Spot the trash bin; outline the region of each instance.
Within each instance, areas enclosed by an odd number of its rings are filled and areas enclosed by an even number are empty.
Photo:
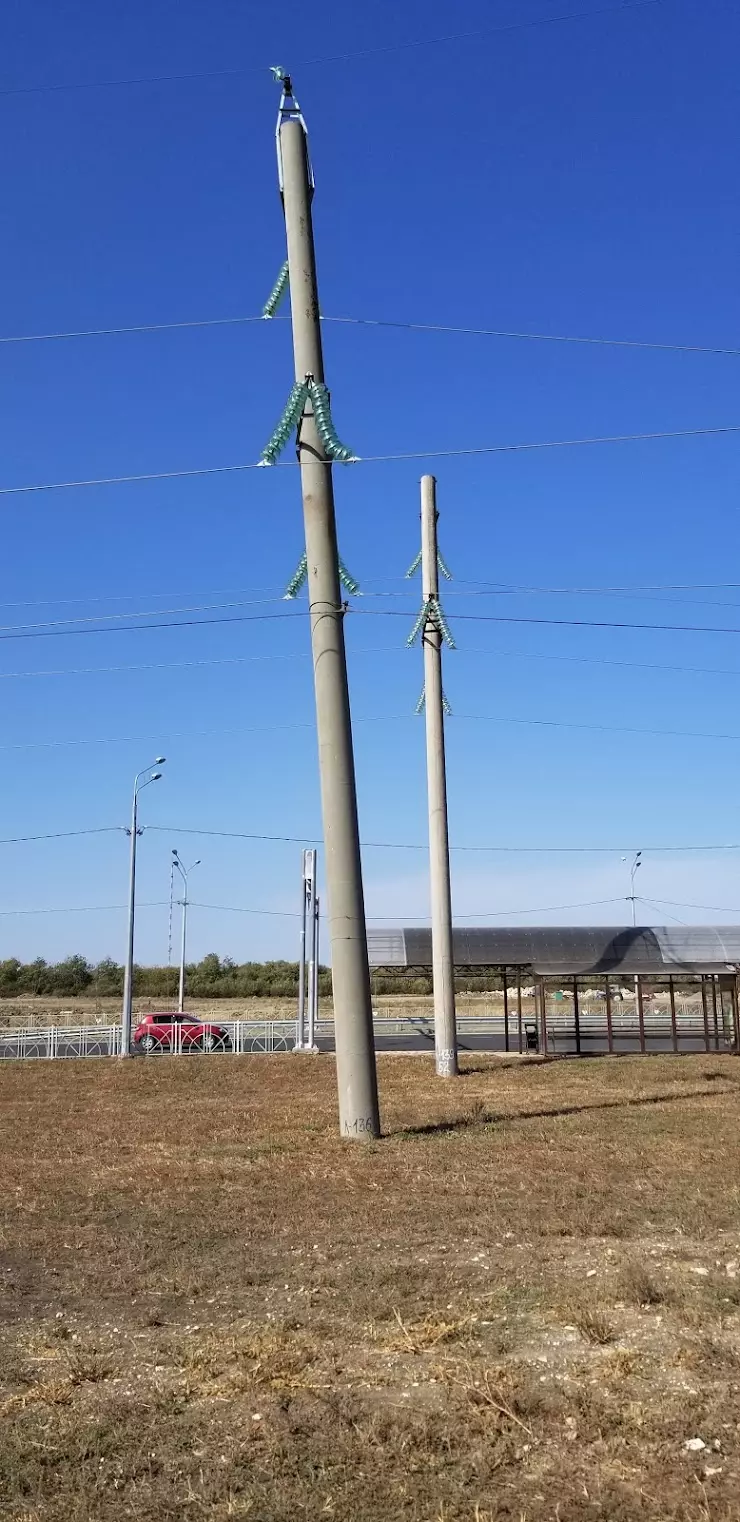
[[[539,1037],[538,1028],[536,1022],[525,1022],[525,1036],[526,1050],[529,1052],[539,1052]]]

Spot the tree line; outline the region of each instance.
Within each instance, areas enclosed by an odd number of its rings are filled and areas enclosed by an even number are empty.
[[[40,958],[26,964],[14,957],[0,962],[0,999],[24,996],[107,997],[122,995],[124,968],[109,957],[95,964],[78,954],[56,963],[51,963]],[[186,981],[189,998],[289,997],[298,995],[298,963],[286,961],[248,962],[240,964],[211,952],[198,962],[186,965]],[[170,1004],[177,990],[179,969],[171,966],[135,966],[134,991],[136,996],[157,997]],[[400,974],[373,975],[373,992],[378,993],[431,991],[431,978],[416,975],[412,978]],[[324,997],[331,995],[331,970],[321,966],[319,973],[319,993]]]

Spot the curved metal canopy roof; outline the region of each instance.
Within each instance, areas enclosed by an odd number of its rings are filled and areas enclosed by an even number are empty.
[[[740,926],[598,927],[454,927],[453,932],[453,954],[456,967],[490,966],[528,969],[537,975],[636,974],[655,975],[715,973],[732,973],[740,969]],[[367,933],[370,967],[432,967],[431,929],[427,928],[397,929],[369,929]]]

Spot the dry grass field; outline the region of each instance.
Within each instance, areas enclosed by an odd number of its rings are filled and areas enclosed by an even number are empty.
[[[329,1058],[266,1058],[4,1064],[0,1070],[3,1177],[0,1255],[0,1517],[19,1522],[224,1522],[231,1517],[273,1522],[328,1518],[340,1522],[633,1522],[725,1522],[740,1518],[740,1066],[728,1057],[620,1059],[563,1063],[470,1059],[459,1082],[441,1085],[425,1058],[380,1059],[384,1140],[369,1145],[341,1143],[335,1133],[333,1064]]]

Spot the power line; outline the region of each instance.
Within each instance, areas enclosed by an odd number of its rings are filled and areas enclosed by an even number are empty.
[[[522,724],[527,726],[615,733],[628,733],[636,735],[733,741],[740,741],[740,734],[696,732],[626,726],[616,726],[573,721],[549,720],[489,715],[468,715],[455,713],[456,722],[464,721]]]
[[[658,909],[658,912],[673,922],[682,926],[687,923],[672,914],[664,907],[660,905],[657,901],[646,899],[642,897],[638,897],[638,902],[643,903],[654,909]]]
[[[401,462],[437,458],[456,458],[493,455],[501,453],[524,453],[534,451],[633,442],[643,442],[740,434],[739,424],[623,434],[448,449],[424,450],[368,455],[348,461],[348,465]],[[4,496],[128,484],[137,484],[167,480],[197,478],[221,474],[230,474],[266,468],[261,461],[235,464],[44,483],[27,484],[0,488],[0,496]],[[296,469],[297,461],[279,460],[270,469]],[[323,462],[330,467],[334,463],[330,459]]]
[[[592,10],[583,10],[435,37],[420,38],[311,59],[296,61],[294,70],[331,64],[425,47],[431,47],[579,20],[584,20],[664,3],[664,0],[621,0],[621,3]],[[266,69],[253,67],[192,71],[170,74],[143,75],[93,81],[62,82],[43,85],[15,86],[0,90],[0,96],[10,96],[80,91],[155,83],[179,82],[215,78],[238,78],[266,73]]]
[[[740,677],[740,671],[729,668],[704,668],[666,663],[655,663],[622,661],[599,657],[579,657],[537,652],[494,650],[490,651],[466,647],[459,653],[465,656],[478,655],[493,658],[540,660],[651,671],[666,672],[685,674],[707,674]]]
[[[278,917],[301,918],[298,913],[291,911],[283,911],[246,908],[239,906],[230,906],[206,904],[188,900],[194,907],[222,912],[232,912],[253,915],[262,915]]]
[[[456,622],[467,621],[544,626],[611,629],[662,632],[676,632],[729,635],[740,634],[740,628],[711,626],[690,626],[671,624],[652,624],[633,621],[615,621],[576,619],[548,618],[543,617],[454,613],[449,615],[450,621]],[[356,617],[408,617],[404,610],[388,609],[364,609],[351,608],[352,615]]]
[[[586,596],[621,595],[631,598],[643,593],[662,592],[740,589],[740,582],[692,583],[636,583],[631,585],[557,586],[553,587],[481,582],[464,579],[447,592],[447,596],[553,595]],[[113,593],[61,598],[51,597],[0,603],[1,609],[73,606],[132,601],[146,596],[150,599],[199,596],[222,597],[243,594],[256,602],[284,601],[284,589],[284,585],[258,588],[230,588],[178,591]],[[411,596],[406,577],[363,578],[363,596],[371,598]],[[402,590],[369,591],[377,582],[396,581],[402,584]],[[708,601],[707,606],[740,607],[740,602],[718,603]],[[146,610],[157,615],[174,611],[170,609]],[[251,604],[245,601],[225,606],[246,606]],[[140,612],[126,617],[148,616]]]
[[[532,596],[537,597],[618,597],[628,601],[644,603],[649,602],[662,606],[676,606],[721,607],[740,611],[740,604],[737,600],[657,596],[652,595],[645,589],[637,588],[633,590],[591,589],[575,589],[503,585],[499,588],[482,589],[476,590],[460,586],[446,590],[446,599],[479,597],[483,598],[520,597]],[[372,599],[400,597],[402,593],[391,591],[366,594]],[[666,593],[673,589],[665,588]]]
[[[219,625],[306,618],[308,609],[297,608],[289,612],[227,616],[202,619],[167,620],[147,623],[110,625],[99,627],[78,627],[82,620],[61,621],[57,624],[8,626],[0,635],[0,641],[85,636],[105,634],[130,634],[161,629],[209,627]],[[523,616],[453,613],[450,620],[556,627],[594,628],[651,632],[675,632],[728,635],[740,635],[740,628],[731,626],[696,626],[620,621],[550,618]],[[407,617],[405,611],[398,609],[375,609],[351,607],[346,611],[354,617]],[[144,614],[134,614],[130,617],[144,617]]]
[[[71,626],[94,624],[109,621],[121,622],[148,617],[165,617],[169,615],[262,605],[274,606],[285,599],[279,597],[227,603],[207,604],[176,608],[150,609],[120,613],[108,613],[100,615],[87,615],[61,620],[45,620],[35,624],[27,624],[4,626],[0,624],[0,634],[42,630],[64,630]]]
[[[41,915],[50,914],[109,912],[123,910],[128,906],[120,904],[111,904],[107,905],[83,906],[55,906],[46,908],[0,909],[0,917]],[[157,907],[164,907],[167,901],[137,902],[137,909]]]
[[[236,657],[222,657],[197,660],[102,666],[83,668],[65,668],[18,672],[0,672],[0,680],[30,678],[141,672],[164,670],[205,668],[280,661],[311,660],[311,651],[307,650],[282,654]],[[405,646],[353,648],[350,653],[352,658],[359,655],[398,654],[404,651]]]
[[[91,337],[113,336],[133,334],[144,334],[169,331],[253,324],[264,320],[261,315],[203,319],[188,319],[171,322],[127,325],[26,334],[0,336],[0,345],[68,340]],[[0,91],[0,95],[8,92]]]
[[[65,748],[130,743],[160,742],[166,739],[192,739],[249,734],[258,734],[315,729],[314,721],[300,721],[289,723],[219,728],[200,731],[190,730],[171,732],[161,730],[153,734],[104,737],[81,737],[30,742],[8,742],[0,745],[0,751],[18,751]],[[474,722],[504,724],[606,733],[623,733],[653,737],[686,738],[717,741],[740,742],[740,733],[718,732],[702,732],[592,723],[581,721],[548,720],[506,715],[456,714],[453,722]],[[361,716],[354,718],[354,724],[388,723],[416,721],[416,714],[409,712],[397,714]]]
[[[714,906],[700,905],[681,901],[659,900],[654,900],[650,901],[646,900],[646,902],[651,902],[662,906],[665,905],[722,913],[740,914],[740,910],[730,907],[712,905]]]
[[[305,618],[308,610],[298,609],[291,612],[253,615],[243,615],[196,619],[172,620],[134,625],[110,626],[99,628],[81,627],[29,627],[19,626],[19,632],[0,633],[0,641],[97,635],[113,633],[120,634],[131,634],[151,630],[190,627],[201,627],[226,624]]]
[[[529,908],[459,914],[452,915],[455,921],[466,921],[474,919],[490,919],[490,918],[550,913],[616,903],[627,902],[623,895],[622,897],[551,906],[538,906]],[[423,921],[428,922],[431,916],[367,916],[368,921],[385,923],[389,921],[407,923]]]
[[[184,592],[180,590],[156,592],[152,591],[94,595],[60,598],[55,597],[0,603],[0,608],[29,608],[51,606],[91,605],[99,603],[129,601],[146,597],[150,600],[157,597],[162,598],[202,596],[228,596],[247,593],[251,596],[269,593],[277,597],[284,596],[284,586],[271,586],[264,588],[228,588],[210,589]]]
[[[719,356],[740,357],[740,348],[617,338],[492,329],[488,328],[384,319],[324,316],[321,321],[341,325],[378,328],[466,336],[476,336],[571,345],[606,347],[682,353],[692,353]]]
[[[233,657],[218,657],[194,660],[126,664],[80,668],[54,668],[26,671],[0,672],[0,680],[78,676],[194,669],[268,662],[311,660],[310,650],[282,654]],[[549,653],[494,649],[489,650],[467,646],[458,652],[461,657],[480,656],[490,659],[514,659],[537,660],[683,674],[708,674],[740,678],[740,670],[729,668],[707,668],[656,662],[621,661],[602,657],[582,657],[559,655]],[[362,647],[351,648],[350,656],[397,654],[405,653],[405,645]]]
[[[129,906],[121,904],[107,904],[109,905],[79,906],[57,906],[38,908],[12,909],[0,909],[0,917],[74,913],[90,913],[122,911]],[[205,909],[212,909],[224,912],[235,912],[259,916],[300,918],[296,912],[248,908],[236,908],[229,906],[204,904],[189,900],[189,906]],[[137,901],[137,910],[143,908],[166,907],[170,901]]]
[[[149,824],[143,827],[148,832],[182,834],[251,841],[303,845],[320,844],[322,836],[307,834],[298,836],[208,829],[204,828]],[[633,845],[618,844],[607,846],[563,846],[461,845],[451,844],[450,849],[460,852],[518,854],[628,854],[635,849]],[[126,833],[126,826],[115,825],[1,838],[0,845],[43,841],[106,833]],[[740,843],[680,845],[643,845],[644,854],[711,852],[740,850]],[[382,849],[426,852],[429,844],[405,842],[362,841],[363,849]],[[685,907],[711,908],[712,906],[685,905]]]
[[[460,852],[517,854],[629,854],[635,851],[634,845],[586,846],[565,846],[457,845],[450,843],[450,849]],[[147,825],[145,829],[160,833],[193,835],[264,842],[303,845],[321,844],[320,834],[296,836],[208,829],[175,825]],[[690,845],[643,845],[642,849],[645,854],[688,853],[740,850],[740,843],[725,843],[720,845],[694,844]],[[363,849],[381,849],[428,852],[428,843],[362,841]]]
[[[740,357],[740,348],[720,345],[705,345],[680,342],[618,338],[600,335],[595,336],[494,329],[476,326],[322,314],[321,320],[324,324],[463,336],[487,337],[510,340],[592,347],[608,347],[672,353],[700,354],[709,356]],[[0,336],[0,346],[91,338],[250,325],[264,321],[261,315],[236,315],[222,317],[127,325]],[[281,321],[288,320],[278,315],[273,320]]]
[[[380,455],[363,455],[355,463],[362,464],[435,458],[448,458],[522,452],[537,450],[632,442],[641,442],[735,433],[740,432],[740,425],[647,432],[609,436],[601,436],[512,444],[426,451],[417,451]]]
[[[0,839],[0,845],[42,841],[114,832],[119,833],[126,830],[126,826],[109,826],[105,827],[90,828],[14,837],[8,837]]]

